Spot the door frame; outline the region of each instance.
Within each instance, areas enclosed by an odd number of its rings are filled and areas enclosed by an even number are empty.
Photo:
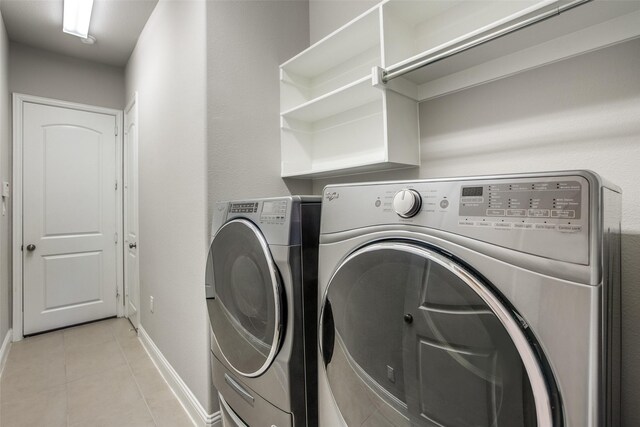
[[[124,136],[126,131],[123,115],[122,130],[122,185],[122,197],[123,203],[122,207],[123,217],[122,215],[123,223],[122,233],[123,255],[123,302],[124,308],[123,315],[129,318],[129,307],[128,303],[130,290],[128,284],[126,274],[126,270],[127,248],[124,244],[127,234],[126,224],[125,220],[128,216],[128,200],[124,196],[124,166],[128,150],[124,150]],[[140,248],[139,229],[139,160],[136,165],[135,175],[138,175],[135,204],[136,204],[137,218],[136,231],[138,239],[137,244],[138,244],[136,257],[138,257],[137,265],[138,273],[137,301],[138,305],[138,312],[137,325],[133,325],[137,330],[140,326],[141,308],[139,269],[139,252]],[[139,105],[138,92],[134,91],[133,96],[127,104],[124,110],[124,115],[132,109],[134,109],[136,129],[136,140],[137,144],[136,149],[139,155]],[[135,158],[139,159],[138,154]]]
[[[121,317],[124,313],[123,282],[123,195],[122,187],[123,177],[123,112],[119,110],[17,93],[12,93],[13,110],[13,168],[12,172],[13,188],[12,219],[12,287],[13,293],[12,334],[14,343],[23,339],[23,199],[23,131],[22,127],[23,119],[23,107],[25,103],[30,103],[71,109],[114,116],[116,120],[117,133],[116,138],[116,178],[117,182],[116,197],[116,228],[118,235],[116,250],[117,316]]]

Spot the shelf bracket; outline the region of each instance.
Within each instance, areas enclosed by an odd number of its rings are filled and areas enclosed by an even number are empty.
[[[385,89],[386,83],[384,79],[385,71],[384,69],[378,66],[373,66],[372,69],[371,78],[372,76],[372,86],[379,89]]]

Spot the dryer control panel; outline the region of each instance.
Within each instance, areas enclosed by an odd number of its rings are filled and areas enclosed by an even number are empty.
[[[212,225],[212,237],[216,235],[217,230],[226,222],[237,218],[244,218],[254,223],[260,230],[270,244],[284,245],[295,244],[291,241],[296,239],[296,236],[292,235],[291,228],[296,228],[295,221],[292,221],[292,211],[297,204],[291,197],[242,201],[220,202],[216,203]]]
[[[257,226],[269,245],[301,245],[301,229],[302,205],[309,204],[320,204],[321,198],[317,196],[285,196],[281,197],[246,200],[216,202],[214,211],[211,230],[213,238],[219,229],[228,221],[238,218],[247,219]]]
[[[547,174],[443,180],[429,180],[406,182],[327,186],[323,200],[322,223],[321,234],[326,234],[378,225],[401,224],[431,228],[453,233],[527,253],[564,261],[588,265],[590,221],[598,205],[599,179],[594,173],[582,172],[553,176]],[[419,207],[407,214],[407,195],[413,195],[411,207]]]

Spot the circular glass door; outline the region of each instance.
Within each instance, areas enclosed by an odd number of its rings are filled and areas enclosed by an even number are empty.
[[[207,307],[214,337],[225,359],[236,372],[245,376],[254,377],[263,373],[273,361],[280,344],[281,324],[281,288],[277,271],[265,239],[255,225],[249,221],[241,219],[235,219],[222,226],[213,239],[208,256],[206,278]]]
[[[548,385],[529,341],[511,311],[505,307],[491,290],[460,265],[432,250],[414,244],[398,242],[381,242],[360,249],[346,259],[336,271],[326,290],[321,317],[321,347],[328,383],[341,415],[349,426],[373,425],[377,426],[518,427],[555,426]]]

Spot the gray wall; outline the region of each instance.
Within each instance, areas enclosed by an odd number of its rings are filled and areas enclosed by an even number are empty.
[[[11,107],[9,91],[9,45],[7,33],[0,12],[0,181],[11,181],[11,166],[12,142],[10,131],[10,113]],[[0,198],[0,342],[4,340],[11,323],[11,245],[11,198],[3,204]]]
[[[124,69],[81,59],[66,56],[17,43],[10,42],[10,90],[14,92],[116,109],[123,109],[125,104],[124,91]]]
[[[208,165],[209,201],[210,215],[215,201],[241,198],[274,196],[292,193],[302,194],[311,192],[311,183],[307,181],[283,181],[280,177],[279,88],[279,64],[283,62],[308,46],[308,4],[305,0],[284,1],[217,1],[207,2]]]
[[[640,153],[640,40],[635,40],[536,69],[508,78],[422,103],[420,107],[421,149],[422,163],[419,169],[356,176],[314,182],[314,192],[320,193],[324,185],[334,182],[405,179],[570,169],[592,169],[623,188],[623,193],[623,289],[623,353],[622,358],[623,414],[624,426],[640,426],[640,362],[640,251],[640,171],[638,164]],[[336,11],[345,21],[352,18]],[[332,2],[338,9],[340,2]],[[318,20],[312,14],[311,22]]]
[[[206,147],[205,1],[181,1],[161,0],[152,14],[126,67],[126,98],[130,99],[137,90],[139,98],[139,252],[142,326],[207,411],[217,411],[211,403],[208,349],[208,330],[204,299],[204,270],[207,252]],[[154,314],[149,309],[150,295],[154,297]]]

